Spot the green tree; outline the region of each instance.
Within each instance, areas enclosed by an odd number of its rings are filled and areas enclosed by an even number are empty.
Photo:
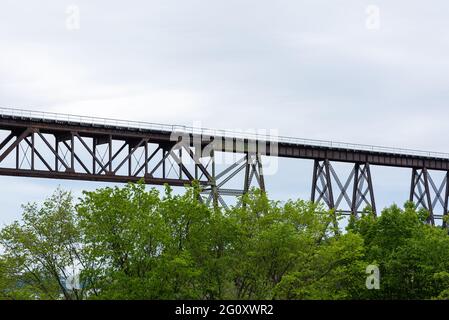
[[[428,212],[424,210],[417,210],[412,203],[406,203],[404,210],[395,205],[385,209],[379,217],[375,219],[367,215],[352,223],[348,229],[359,234],[365,239],[366,255],[366,260],[372,264],[379,266],[381,278],[381,290],[364,291],[360,298],[391,299],[429,299],[439,297],[441,292],[448,288],[445,274],[449,268],[449,238],[446,230],[426,223]]]
[[[83,299],[84,293],[81,287],[69,291],[65,282],[75,275],[83,262],[80,251],[80,235],[77,225],[77,220],[70,193],[58,189],[40,208],[35,204],[29,204],[23,207],[22,222],[17,221],[2,229],[0,233],[0,244],[4,251],[0,260],[1,275],[0,279],[2,287],[1,294],[5,297],[26,299],[30,298],[49,299]]]
[[[387,207],[377,219],[368,209],[358,218],[352,218],[345,232],[336,227],[341,217],[337,212],[325,210],[322,206],[300,200],[283,203],[270,200],[261,190],[252,190],[240,199],[241,205],[226,210],[207,207],[201,199],[198,185],[188,186],[183,194],[176,194],[167,186],[163,194],[154,189],[147,189],[142,182],[113,188],[103,188],[90,192],[84,192],[76,205],[70,193],[58,190],[40,206],[33,204],[24,205],[22,219],[3,228],[0,232],[0,298],[5,299],[444,299],[449,298],[449,240],[447,230],[426,224],[428,213],[409,203],[402,209],[396,206]],[[380,272],[380,290],[368,290],[364,284],[368,276],[365,272],[368,265],[378,265]],[[68,286],[67,282],[75,275],[79,275],[79,286]]]
[[[209,261],[202,262],[208,257],[202,255],[209,239],[205,236],[211,223],[211,211],[198,200],[197,188],[188,188],[184,195],[173,195],[171,189],[167,186],[165,195],[161,198],[157,190],[146,191],[144,184],[129,184],[122,188],[106,188],[91,192],[85,192],[84,197],[77,207],[80,218],[80,225],[84,238],[84,249],[90,261],[95,261],[91,268],[84,270],[84,275],[92,280],[90,288],[99,298],[116,299],[157,299],[202,298],[201,279],[204,267]]]

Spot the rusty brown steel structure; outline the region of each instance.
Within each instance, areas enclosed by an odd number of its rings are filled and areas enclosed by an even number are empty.
[[[0,175],[94,181],[121,183],[143,181],[148,184],[159,185],[184,186],[196,181],[200,184],[207,203],[227,207],[224,196],[238,196],[244,194],[256,182],[256,186],[265,190],[261,161],[257,148],[253,152],[245,139],[236,139],[231,143],[217,149],[224,151],[231,148],[236,152],[242,153],[241,158],[220,172],[215,167],[215,147],[221,139],[215,137],[205,136],[200,138],[198,145],[193,146],[194,137],[175,130],[140,129],[132,127],[91,124],[79,122],[0,114],[0,130],[8,133],[0,142]],[[245,180],[242,188],[237,189],[227,188],[227,183],[240,172],[244,172]],[[209,147],[209,154],[204,152]]]
[[[246,193],[253,184],[265,191],[265,181],[263,173],[262,156],[304,159],[314,160],[311,200],[317,202],[323,202],[330,208],[339,210],[343,202],[349,207],[348,213],[356,215],[365,207],[370,207],[375,214],[376,210],[371,166],[399,167],[412,169],[410,200],[429,211],[429,223],[434,223],[434,219],[447,215],[449,200],[449,154],[427,152],[289,138],[258,137],[208,131],[188,130],[181,126],[148,126],[130,122],[101,119],[97,121],[86,121],[84,117],[60,115],[49,117],[43,112],[41,117],[38,112],[0,108],[0,132],[4,132],[0,142],[0,175],[112,182],[130,182],[142,180],[147,184],[181,186],[197,181],[201,186],[205,201],[210,204],[226,206],[223,196],[237,196]],[[239,158],[220,172],[216,169],[215,156],[217,152],[237,154]],[[353,170],[343,184],[332,166],[333,162],[353,163]],[[244,173],[241,189],[227,188],[227,183],[240,172]],[[431,170],[447,172],[444,180],[438,188],[430,175]],[[435,214],[438,204],[443,208],[441,214]]]

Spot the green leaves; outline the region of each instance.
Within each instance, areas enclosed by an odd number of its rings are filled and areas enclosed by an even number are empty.
[[[435,275],[449,270],[449,238],[446,230],[439,227],[434,227],[425,223],[428,213],[424,210],[417,210],[412,203],[406,203],[405,208],[401,209],[395,205],[385,209],[380,217],[376,219],[363,217],[352,225],[349,229],[362,235],[365,240],[366,254],[367,261],[379,266],[382,279],[380,290],[368,291],[363,292],[362,297],[366,298],[387,299],[430,299],[438,296],[448,286],[435,280]]]
[[[71,194],[58,189],[50,198],[46,200],[40,208],[35,204],[29,204],[23,207],[24,211],[21,222],[15,222],[0,231],[0,244],[3,248],[4,252],[1,257],[3,268],[6,275],[6,281],[10,284],[0,291],[8,297],[51,299],[57,299],[61,297],[68,299],[80,299],[84,295],[82,290],[67,291],[65,281],[74,275],[82,262],[80,254],[80,235],[77,225],[77,218],[74,211]]]
[[[162,194],[140,183],[112,188],[104,188],[91,192],[85,192],[75,205],[70,193],[58,190],[40,206],[33,204],[24,205],[22,220],[5,227],[0,231],[0,298],[7,299],[374,299],[449,299],[449,238],[446,230],[426,225],[427,212],[416,209],[412,203],[407,203],[403,210],[395,205],[388,208],[376,219],[368,209],[361,217],[351,219],[345,232],[336,228],[341,216],[320,206],[301,200],[282,203],[269,200],[263,191],[253,190],[241,198],[242,205],[226,211],[208,207],[200,200],[199,185],[187,187],[184,193],[176,194],[168,185]],[[365,285],[367,277],[366,269],[370,265],[377,265],[380,271],[380,290],[368,290]],[[67,285],[74,276],[80,279],[75,285]]]

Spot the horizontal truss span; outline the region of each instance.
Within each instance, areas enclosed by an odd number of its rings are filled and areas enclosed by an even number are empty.
[[[193,143],[196,139],[205,145],[213,141],[222,141],[226,138],[226,143],[214,145],[213,149],[217,151],[239,153],[247,153],[251,145],[256,145],[258,149],[256,152],[263,155],[280,157],[319,160],[354,163],[368,163],[372,165],[411,168],[425,168],[432,170],[449,171],[449,154],[402,149],[323,141],[271,136],[262,136],[229,132],[225,131],[155,124],[78,116],[0,108],[0,130],[22,131],[27,128],[33,127],[41,132],[61,136],[76,132],[81,136],[103,139],[109,136],[119,140],[146,139],[150,142],[161,143],[170,143],[174,136],[188,135]]]
[[[184,125],[172,125],[114,119],[65,114],[8,108],[4,108],[0,107],[0,116],[27,120],[74,124],[81,124],[87,126],[99,127],[120,128],[127,130],[152,131],[173,132],[182,132],[193,135],[212,136],[241,139],[270,141],[280,143],[300,145],[307,145],[319,147],[326,147],[347,150],[354,150],[420,156],[432,158],[438,158],[449,159],[449,153],[433,152],[418,150],[407,149],[339,142],[311,139],[255,134],[254,133],[212,129],[206,128],[189,127]]]

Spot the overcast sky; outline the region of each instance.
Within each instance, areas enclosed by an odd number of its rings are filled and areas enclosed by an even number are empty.
[[[0,106],[187,125],[200,122],[207,127],[238,129],[277,129],[281,135],[449,152],[447,143],[449,110],[449,37],[448,2],[440,0],[413,3],[404,0],[374,1],[348,0],[331,1],[313,0],[244,0],[74,1],[44,1],[2,0],[0,7]],[[21,203],[44,198],[59,184],[76,192],[103,184],[0,177],[0,194],[2,205],[0,224],[19,217]],[[279,173],[267,182],[273,198],[308,197],[310,192],[311,166],[310,162],[281,160]],[[402,204],[408,193],[410,174],[407,170],[374,168],[377,195],[382,206],[395,201]]]

